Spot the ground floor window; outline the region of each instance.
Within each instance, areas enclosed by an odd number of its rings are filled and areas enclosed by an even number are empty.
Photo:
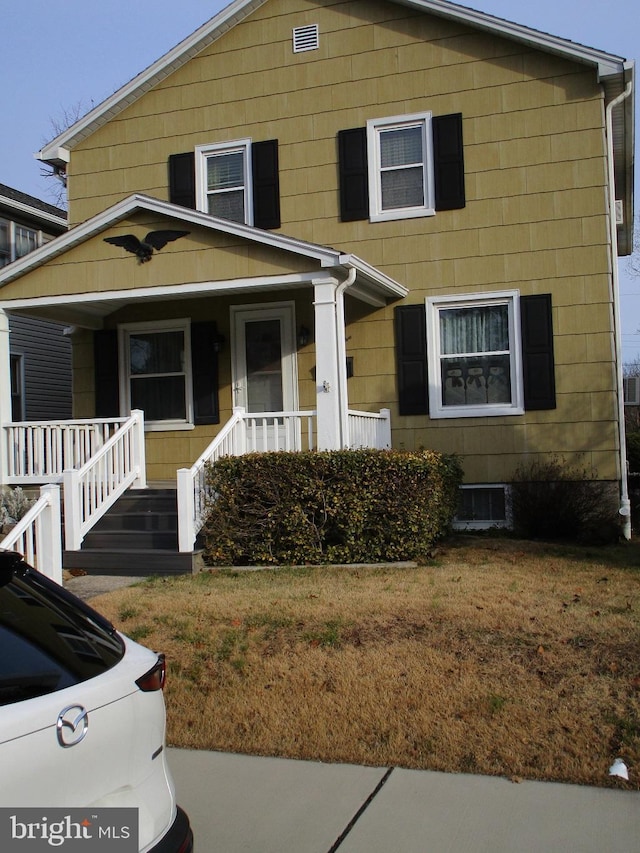
[[[506,489],[504,485],[465,485],[460,488],[458,509],[454,521],[454,527],[458,529],[484,529],[492,527],[502,527],[509,526],[508,505],[506,494]]]
[[[519,414],[523,412],[518,294],[514,292],[504,292],[496,294],[470,297],[438,297],[427,300],[427,323],[429,343],[430,417],[459,417],[485,415]]]
[[[164,323],[129,325],[121,327],[121,354],[124,367],[122,374],[125,378],[124,394],[128,410],[140,409],[145,413],[145,423],[166,425],[192,422],[190,339],[189,323],[186,319]]]

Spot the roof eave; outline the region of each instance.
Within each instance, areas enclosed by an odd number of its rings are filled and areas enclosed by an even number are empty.
[[[140,97],[224,34],[265,2],[265,0],[234,0],[228,6],[82,118],[46,145],[36,154],[37,158],[59,168],[65,166],[74,147],[133,103]],[[588,47],[444,0],[394,0],[394,2],[493,33],[595,68],[600,81],[624,73],[625,59]]]
[[[35,155],[37,159],[61,168],[69,162],[71,150],[80,142],[120,113],[144,94],[203,50],[265,2],[265,0],[235,0],[220,12],[109,97],[47,144]]]

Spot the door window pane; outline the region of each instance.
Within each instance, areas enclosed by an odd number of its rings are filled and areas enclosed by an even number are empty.
[[[247,407],[249,412],[262,412],[283,411],[282,347],[280,321],[276,319],[270,320],[249,322],[245,324],[245,350],[247,377]]]

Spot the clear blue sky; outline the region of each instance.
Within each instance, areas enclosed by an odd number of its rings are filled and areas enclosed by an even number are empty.
[[[157,0],[142,3],[138,0],[57,0],[27,0],[23,3],[4,2],[2,13],[2,48],[0,52],[0,78],[3,82],[1,101],[3,118],[0,135],[0,182],[52,202],[48,181],[40,175],[40,166],[32,154],[54,135],[52,121],[81,104],[87,112],[226,6],[226,0]],[[533,3],[518,0],[466,0],[473,8],[627,58],[640,60],[640,0],[621,0],[609,5],[600,0],[537,0]],[[628,276],[624,259],[621,263],[624,359],[628,361],[640,355],[640,278]],[[640,211],[640,181],[636,182],[636,207]],[[635,172],[640,177],[640,157]]]

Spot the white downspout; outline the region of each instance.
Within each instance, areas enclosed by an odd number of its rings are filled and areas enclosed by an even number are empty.
[[[348,391],[347,387],[345,321],[344,300],[344,293],[355,281],[357,273],[355,267],[350,267],[347,278],[337,286],[335,301],[337,336],[338,388],[340,421],[340,446],[344,449],[348,447],[349,441],[348,406]]]
[[[624,91],[606,106],[607,163],[608,171],[610,246],[611,250],[613,310],[614,318],[614,340],[617,375],[618,419],[621,486],[620,491],[620,504],[619,513],[623,520],[623,535],[628,541],[631,537],[631,508],[628,489],[628,477],[626,457],[626,441],[624,411],[623,377],[618,260],[618,245],[615,209],[615,180],[612,117],[613,109],[632,93],[632,83],[629,82]]]

